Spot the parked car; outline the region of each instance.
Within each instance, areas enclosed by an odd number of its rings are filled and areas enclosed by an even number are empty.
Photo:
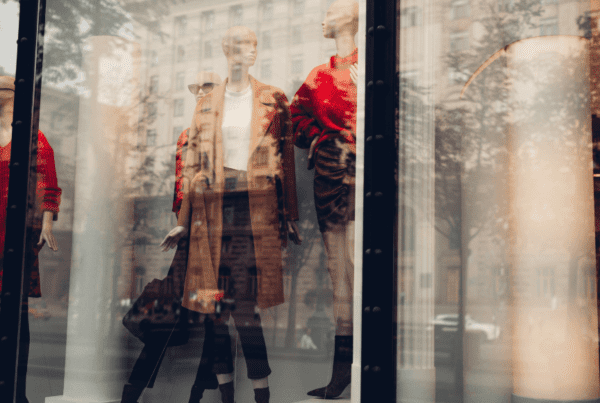
[[[465,330],[471,332],[482,332],[485,336],[487,341],[492,341],[497,340],[500,336],[501,330],[499,326],[489,323],[483,323],[475,321],[468,313],[465,317]],[[433,319],[432,324],[436,326],[458,327],[458,314],[439,314]]]

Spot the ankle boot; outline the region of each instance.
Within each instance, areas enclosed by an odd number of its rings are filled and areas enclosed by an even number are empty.
[[[351,369],[353,354],[352,355],[353,341],[353,336],[335,336],[335,344],[333,368],[331,380],[327,386],[310,391],[306,394],[310,396],[316,396],[325,399],[332,399],[338,397],[351,382]]]
[[[141,395],[145,387],[138,386],[130,384],[125,384],[123,390],[122,394],[121,403],[137,403],[137,401]]]
[[[220,384],[219,387],[221,394],[222,403],[235,403],[234,400],[234,385],[233,381],[228,383],[222,384]]]
[[[255,397],[255,402],[258,403],[269,403],[270,395],[269,387],[265,387],[267,388],[262,388],[254,389]]]

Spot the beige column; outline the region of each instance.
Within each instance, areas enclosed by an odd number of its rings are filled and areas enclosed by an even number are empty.
[[[86,77],[87,93],[81,96],[79,124],[77,142],[73,242],[68,314],[65,375],[63,396],[47,397],[46,403],[97,403],[118,402],[127,375],[122,365],[124,332],[116,302],[115,278],[119,276],[120,250],[123,238],[124,209],[125,161],[132,139],[137,108],[135,97],[139,92],[137,83],[140,55],[139,45],[117,37],[101,36],[90,38],[84,46],[83,65]]]
[[[509,130],[509,186],[511,265],[513,340],[512,358],[514,395],[539,400],[590,400],[599,398],[597,323],[594,230],[594,214],[588,40],[575,36],[550,36],[527,39],[514,43],[506,49],[513,117]]]

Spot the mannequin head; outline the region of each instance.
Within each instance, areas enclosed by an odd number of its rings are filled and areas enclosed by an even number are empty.
[[[246,69],[249,67],[254,65],[257,53],[257,38],[254,32],[248,28],[243,26],[236,26],[227,30],[222,40],[222,47],[225,55],[230,66],[238,65]]]
[[[358,16],[359,10],[358,3],[354,0],[336,0],[329,8],[322,24],[324,38],[335,38],[346,35],[354,37],[358,31]]]
[[[14,102],[15,87],[14,82],[15,79],[13,77],[5,76],[0,76],[0,109],[4,109],[5,106],[12,106]]]
[[[196,77],[195,83],[188,86],[188,88],[195,97],[197,102],[198,102],[206,95],[216,86],[220,85],[222,82],[221,78],[216,73],[208,72],[199,72]]]

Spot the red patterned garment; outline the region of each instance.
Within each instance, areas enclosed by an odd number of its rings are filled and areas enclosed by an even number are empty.
[[[353,53],[343,58],[332,56],[329,62],[314,68],[296,94],[290,108],[295,136],[295,145],[301,148],[309,148],[314,138],[319,136],[318,145],[333,137],[341,137],[347,142],[354,153],[356,149],[356,110],[357,88],[351,79],[349,67],[358,61],[357,48]]]
[[[27,275],[29,279],[29,297],[41,297],[40,281],[39,274],[38,253],[41,248],[37,246],[41,229],[41,221],[44,211],[50,211],[54,213],[54,219],[56,221],[59,209],[61,190],[58,186],[57,181],[53,150],[42,132],[38,131],[36,206],[36,212],[34,216],[33,230],[34,238],[32,239],[33,249],[27,259],[30,264]],[[0,262],[3,257],[5,238],[9,177],[9,166],[11,150],[11,142],[0,148]],[[2,271],[0,265],[0,290],[2,285]]]
[[[187,148],[188,142],[188,133],[190,129],[186,128],[180,135],[178,139],[176,153],[176,177],[174,193],[173,209],[171,210],[178,215],[180,210],[183,197],[182,181],[183,177],[183,171],[185,164],[184,160]]]

